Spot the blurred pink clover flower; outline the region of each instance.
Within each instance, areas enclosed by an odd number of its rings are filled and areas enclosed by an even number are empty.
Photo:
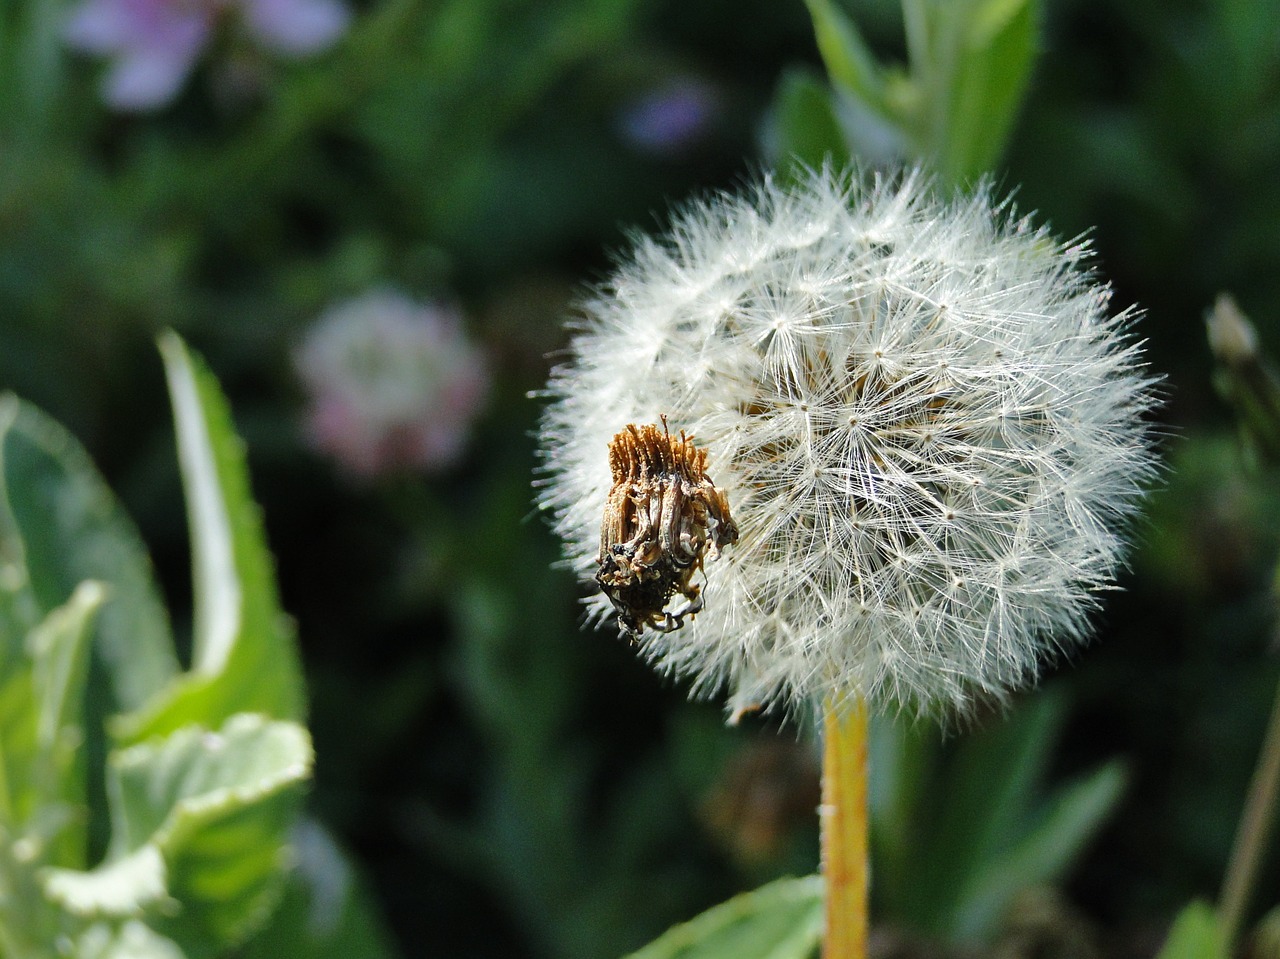
[[[313,447],[331,456],[355,476],[371,477],[404,468],[431,470],[447,467],[460,454],[473,420],[483,404],[490,380],[481,351],[465,336],[459,314],[445,306],[420,304],[394,289],[381,288],[330,307],[311,328],[293,358],[310,400],[306,429]]]

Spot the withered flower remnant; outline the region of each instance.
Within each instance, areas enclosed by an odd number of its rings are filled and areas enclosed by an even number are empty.
[[[655,425],[629,426],[612,439],[608,451],[613,482],[606,501],[602,524],[596,581],[615,606],[622,634],[637,639],[646,627],[665,633],[681,628],[684,618],[702,610],[701,586],[693,582],[706,557],[717,559],[722,548],[738,540],[725,492],[716,487],[706,471],[706,455],[683,433],[673,439],[664,421],[661,432]],[[676,592],[687,601],[681,608],[669,610],[667,605]]]

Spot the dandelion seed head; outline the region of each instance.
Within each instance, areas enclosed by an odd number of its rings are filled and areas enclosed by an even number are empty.
[[[728,688],[731,710],[859,694],[877,707],[962,708],[978,694],[1000,697],[1033,679],[1044,660],[1087,639],[1089,615],[1123,559],[1125,526],[1155,465],[1143,416],[1153,404],[1153,380],[1128,332],[1133,313],[1108,314],[1110,294],[1089,271],[1085,243],[1061,244],[983,188],[967,199],[939,200],[919,173],[871,180],[821,171],[788,188],[766,178],[745,196],[721,195],[685,208],[662,238],[641,237],[611,279],[587,301],[569,361],[552,372],[542,424],[543,476],[538,499],[566,543],[566,559],[586,583],[595,571],[601,516],[610,484],[607,444],[624,425],[666,420],[707,451],[707,471],[726,495],[739,531],[738,542],[705,567],[704,606],[684,628],[643,638],[641,652],[662,672],[689,679],[696,695]],[[591,617],[605,619],[611,604],[599,594],[588,600]]]

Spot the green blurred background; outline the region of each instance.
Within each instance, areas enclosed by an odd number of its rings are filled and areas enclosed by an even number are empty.
[[[174,610],[189,606],[186,529],[155,334],[172,326],[206,357],[231,398],[306,664],[318,765],[310,806],[352,853],[397,950],[405,956],[597,958],[618,955],[734,892],[816,866],[816,760],[804,731],[767,716],[727,730],[717,704],[690,704],[612,635],[579,628],[579,586],[556,564],[559,549],[531,504],[537,400],[578,294],[607,271],[610,255],[690,192],[734,185],[769,163],[774,97],[785,71],[823,73],[805,4],[778,0],[353,0],[350,29],[327,53],[300,61],[274,59],[222,29],[173,103],[147,114],[112,111],[97,96],[102,60],[68,51],[58,30],[70,4],[1,0],[0,50],[0,385],[43,407],[84,442],[140,526]],[[1098,641],[1046,678],[1064,718],[1044,774],[1049,785],[1118,758],[1128,784],[1102,829],[1059,878],[1061,908],[1105,956],[1152,955],[1184,902],[1216,894],[1277,681],[1272,580],[1280,541],[1280,496],[1273,473],[1240,445],[1230,412],[1214,392],[1202,317],[1220,291],[1232,292],[1274,354],[1280,344],[1280,4],[1273,0],[1051,0],[1042,12],[1040,57],[996,181],[1063,238],[1088,233],[1119,305],[1138,303],[1151,366],[1166,376],[1161,435],[1170,470],[1140,530],[1131,568],[1098,619]],[[419,301],[454,303],[490,368],[489,392],[462,452],[449,462],[358,477],[308,444],[295,352],[326,307],[387,285]],[[882,58],[904,56],[898,3],[864,0],[846,5]],[[1270,855],[1251,916],[1276,904],[1280,857]],[[967,732],[948,736],[936,761],[944,766]]]

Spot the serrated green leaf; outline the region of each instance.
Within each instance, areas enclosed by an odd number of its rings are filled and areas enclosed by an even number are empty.
[[[195,614],[192,669],[147,708],[119,719],[112,729],[122,742],[134,742],[194,723],[213,728],[238,712],[258,712],[282,719],[300,719],[305,711],[301,671],[291,623],[280,609],[275,587],[274,566],[267,548],[259,511],[251,496],[243,446],[235,433],[228,405],[213,376],[173,333],[160,339],[173,407],[192,543]]]
[[[804,167],[820,170],[828,160],[842,166],[848,159],[848,148],[832,107],[830,90],[806,71],[794,69],[785,72],[775,98],[775,111],[780,159],[784,163],[783,173],[791,168],[786,164],[797,162]]]
[[[265,928],[255,935],[241,950],[241,959],[274,959],[286,955],[293,959],[392,959],[396,954],[389,936],[375,910],[370,895],[344,851],[317,821],[305,818],[296,825],[291,835],[295,867],[288,878],[282,899]]]
[[[50,868],[43,871],[40,878],[44,895],[68,912],[81,917],[139,917],[147,908],[169,900],[166,894],[167,883],[164,859],[156,845],[145,845],[134,851],[92,870]]]
[[[113,852],[124,853],[152,841],[165,850],[181,844],[204,818],[218,816],[225,810],[245,806],[307,779],[313,759],[307,730],[296,723],[272,721],[262,715],[242,714],[232,717],[218,733],[196,726],[185,727],[160,740],[136,745],[111,755],[108,770],[108,795],[112,804]]]
[[[75,942],[74,956],[78,959],[185,959],[183,952],[175,943],[156,933],[141,922],[130,920],[117,925],[103,922],[95,923],[78,936]]]
[[[955,52],[946,105],[946,142],[937,144],[939,169],[951,183],[967,184],[990,170],[999,159],[1027,88],[1038,46],[1039,16],[1036,0],[980,0],[960,26],[960,47]]]
[[[668,931],[646,947],[630,955],[627,959],[808,959],[818,947],[823,931],[823,884],[820,876],[782,879],[735,897]]]
[[[0,398],[0,475],[4,493],[0,498],[0,559],[8,586],[29,588],[28,625],[63,603],[81,581],[94,580],[104,583],[108,599],[97,618],[95,648],[106,669],[113,696],[113,708],[130,709],[142,704],[178,672],[168,621],[147,555],[134,527],[78,442],[64,429],[35,408],[9,395]]]
[[[261,716],[241,715],[232,717],[218,734],[190,728],[170,734],[159,746],[137,745],[112,759],[107,787],[113,802],[113,835],[136,836],[168,806],[168,811],[149,840],[160,848],[169,870],[168,893],[184,907],[176,917],[155,919],[153,926],[193,952],[198,944],[234,944],[262,924],[280,894],[287,858],[286,837],[296,817],[304,783],[309,779],[314,756],[306,729],[292,722],[272,722]]]
[[[107,783],[113,830],[108,860],[94,870],[48,869],[41,877],[46,895],[77,915],[115,917],[145,916],[152,927],[187,948],[198,944],[225,946],[248,934],[261,922],[278,895],[285,867],[285,837],[295,816],[304,782],[311,776],[312,752],[307,730],[295,723],[272,721],[262,715],[235,715],[217,733],[193,726],[111,755]]]
[[[878,63],[867,46],[853,20],[831,0],[805,0],[812,20],[818,48],[831,79],[868,104],[878,109],[883,109],[883,81]]]
[[[987,860],[985,870],[966,893],[952,928],[952,937],[959,941],[982,941],[993,933],[1014,897],[1020,890],[1047,883],[1067,869],[1114,808],[1123,791],[1126,777],[1121,763],[1111,762],[1079,781],[1058,791],[1031,831],[1005,853]]]
[[[1221,930],[1215,910],[1206,903],[1197,901],[1186,906],[1179,914],[1157,959],[1227,959],[1222,945]]]

